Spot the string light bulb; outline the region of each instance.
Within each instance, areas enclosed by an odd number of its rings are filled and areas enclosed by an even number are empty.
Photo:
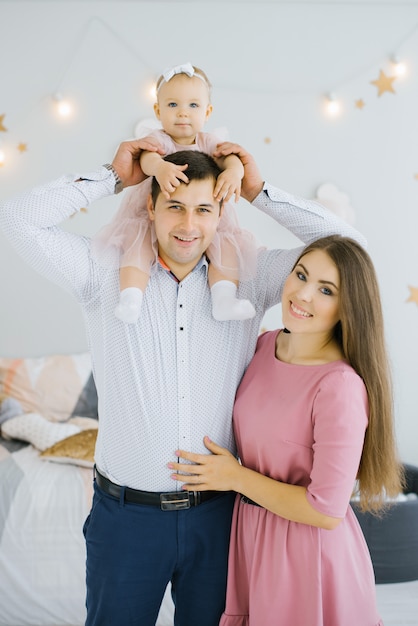
[[[400,59],[397,55],[392,55],[391,59],[391,63],[393,67],[394,72],[397,77],[401,77],[405,76],[407,72],[407,68],[406,64],[402,61]]]
[[[155,82],[153,82],[149,89],[149,94],[152,100],[155,101],[157,98],[157,86],[156,88],[157,83]]]
[[[152,79],[145,81],[143,85],[141,90],[143,95],[146,99],[147,101],[151,101],[153,104],[157,99],[157,91],[156,86],[157,82],[156,79]]]
[[[57,112],[59,116],[63,118],[67,118],[71,116],[73,112],[73,108],[69,100],[65,99],[61,93],[58,92],[53,95],[53,99],[55,103]]]
[[[338,115],[341,111],[341,105],[334,93],[329,93],[331,94],[327,94],[326,98],[325,107],[326,112],[329,116],[334,117]]]
[[[6,158],[5,152],[3,150],[1,146],[0,147],[0,167],[4,165]]]

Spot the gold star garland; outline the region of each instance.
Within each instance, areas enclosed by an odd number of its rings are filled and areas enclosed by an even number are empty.
[[[396,76],[387,76],[381,69],[378,79],[369,82],[376,86],[378,90],[378,97],[380,97],[383,93],[387,92],[391,93],[395,93],[395,91],[392,84],[395,79],[396,81]]]
[[[408,286],[410,293],[409,298],[405,301],[408,302],[415,302],[418,306],[418,287]]]
[[[397,77],[395,76],[387,76],[381,68],[377,79],[370,81],[370,84],[375,85],[377,89],[378,98],[386,92],[395,94],[396,93],[393,87],[393,83]],[[363,98],[358,98],[354,104],[355,108],[362,111],[366,104]],[[112,28],[99,18],[94,18],[93,21],[97,20],[118,39],[121,39],[113,30]],[[0,114],[0,131],[6,133],[7,129],[4,125],[4,119],[6,114]],[[17,147],[17,150],[22,154],[28,150],[26,143],[20,142]],[[264,143],[267,144],[271,143],[271,137],[264,137]],[[415,174],[415,179],[418,179],[418,174]],[[418,26],[417,24],[414,30],[415,31]]]
[[[370,81],[370,84],[375,85],[377,89],[378,98],[386,92],[395,94],[396,93],[393,87],[393,82],[396,80],[397,76],[390,76],[386,75],[384,71],[380,69],[378,78],[374,80]],[[360,110],[364,109],[365,102],[361,97],[355,101],[355,107]]]
[[[0,132],[7,132],[8,129],[4,126],[4,121],[6,114],[1,114],[0,117]],[[17,146],[17,150],[22,154],[28,150],[27,144],[22,142],[20,142]],[[3,163],[0,164],[1,165],[3,165]]]

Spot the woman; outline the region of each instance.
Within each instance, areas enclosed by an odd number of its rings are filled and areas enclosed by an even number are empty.
[[[356,484],[362,509],[378,513],[385,505],[385,496],[396,496],[401,489],[402,477],[395,447],[390,380],[384,338],[382,313],[378,286],[373,265],[367,252],[353,240],[331,235],[306,247],[285,283],[282,298],[283,330],[266,332],[259,338],[256,353],[244,376],[236,396],[234,423],[240,463],[227,451],[206,438],[205,443],[212,455],[200,455],[178,451],[179,458],[196,464],[193,474],[184,475],[191,466],[185,463],[170,464],[174,479],[184,482],[187,490],[233,490],[237,492],[231,538],[226,608],[220,626],[377,626],[382,624],[376,609],[374,575],[367,546],[349,502]]]

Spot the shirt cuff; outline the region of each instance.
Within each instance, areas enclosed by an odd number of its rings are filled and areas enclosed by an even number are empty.
[[[87,202],[89,203],[107,196],[115,194],[115,177],[112,171],[102,166],[95,171],[79,174],[79,173],[70,175],[66,177],[66,182],[71,184],[79,191],[83,194]]]
[[[80,206],[114,194],[115,184],[115,179],[113,173],[102,166],[95,171],[82,174],[78,173],[66,174],[57,179],[37,187],[33,190],[33,194],[39,196],[55,191],[68,190],[70,186],[76,192],[82,194],[83,197]]]
[[[102,166],[97,170],[83,174],[73,175],[73,182],[76,182],[77,180],[86,181],[95,181],[99,182],[103,181],[109,183],[109,189],[112,190],[116,182],[114,173],[109,169],[103,166]]]

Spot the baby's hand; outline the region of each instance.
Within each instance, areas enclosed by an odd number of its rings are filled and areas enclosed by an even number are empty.
[[[241,176],[232,168],[223,170],[219,176],[218,176],[214,191],[214,196],[217,201],[224,200],[224,202],[229,201],[232,196],[235,196],[235,202],[239,201],[241,190]]]
[[[184,172],[187,169],[188,165],[178,165],[162,160],[158,167],[155,176],[160,186],[161,191],[165,198],[170,199],[171,195],[182,182],[187,184],[190,181]]]

